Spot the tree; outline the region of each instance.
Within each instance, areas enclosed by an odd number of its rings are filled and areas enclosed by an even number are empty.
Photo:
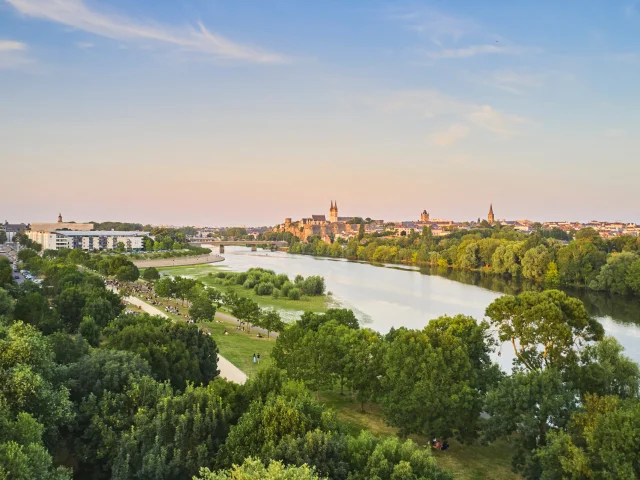
[[[451,328],[443,326],[435,331],[415,331],[402,328],[389,333],[388,346],[384,354],[381,403],[386,421],[400,429],[401,434],[406,435],[413,433],[424,435],[428,438],[448,438],[455,435],[464,441],[475,436],[482,405],[481,379],[485,375],[475,364],[473,352],[487,347],[466,345],[467,334],[459,335],[455,326]],[[456,324],[465,322],[464,317],[460,316],[449,320]],[[476,342],[484,342],[484,333],[476,338]]]
[[[617,396],[622,399],[633,398],[637,399],[640,395],[640,366],[623,354],[624,348],[612,337],[605,337],[602,341],[587,345],[580,353],[579,363],[571,365],[564,374],[565,379],[576,387],[583,397],[589,394],[596,394],[600,396]]]
[[[11,316],[14,310],[15,302],[13,298],[5,290],[0,288],[0,319],[3,317],[7,317],[7,318]]]
[[[627,280],[630,267],[638,260],[638,256],[634,253],[629,252],[615,253],[607,257],[607,263],[601,268],[599,273],[589,285],[591,289],[609,291],[615,294],[625,295],[629,293],[629,284]]]
[[[209,383],[206,387],[195,387],[189,384],[182,394],[164,395],[153,408],[141,410],[135,415],[131,428],[123,434],[117,447],[118,451],[113,466],[113,478],[116,480],[142,476],[160,480],[166,479],[193,478],[202,465],[212,465],[215,456],[228,435],[231,424],[236,422],[239,413],[235,408],[238,403],[238,386],[220,380]]]
[[[155,293],[161,297],[168,298],[174,296],[176,290],[176,286],[173,278],[169,277],[163,277],[154,283],[154,289]]]
[[[77,330],[83,317],[83,310],[87,299],[79,287],[71,287],[63,290],[54,298],[54,303],[62,321],[63,321],[69,331],[73,332]]]
[[[3,230],[1,230],[0,233],[0,245],[5,244],[7,241],[7,236],[5,231]]]
[[[23,248],[18,252],[17,257],[19,261],[25,262],[31,259],[32,258],[37,256],[37,252],[36,251],[31,249],[32,248]]]
[[[120,253],[125,252],[126,250],[125,244],[122,242],[117,242],[115,250]]]
[[[259,460],[248,458],[240,466],[234,465],[231,469],[221,471],[213,472],[206,468],[200,469],[200,477],[193,480],[323,480],[315,474],[313,469],[305,465],[299,466],[285,466],[279,461],[271,461],[267,467]]]
[[[54,468],[52,458],[43,442],[44,427],[30,414],[22,412],[15,415],[11,413],[4,399],[0,398],[0,478],[16,480],[30,480],[34,479],[51,480],[72,480],[71,472],[61,467]]]
[[[139,269],[135,265],[131,264],[132,265],[120,266],[116,272],[116,278],[120,281],[132,281],[130,282],[136,281],[139,277]]]
[[[0,401],[5,401],[4,405],[13,417],[22,412],[30,413],[44,428],[45,433],[51,440],[61,426],[68,424],[72,419],[71,404],[68,399],[67,388],[53,384],[58,372],[53,352],[47,339],[31,325],[18,321],[7,327],[0,324]]]
[[[101,328],[97,325],[93,318],[89,316],[85,316],[81,322],[79,326],[78,331],[87,341],[91,346],[96,347],[99,345],[100,339]]]
[[[522,261],[522,273],[524,278],[530,279],[536,281],[540,281],[544,278],[551,260],[551,257],[547,249],[544,245],[538,245],[537,247],[527,250]]]
[[[497,331],[500,342],[509,341],[512,345],[517,362],[529,370],[537,370],[554,365],[559,368],[565,364],[576,360],[578,349],[590,341],[603,339],[603,326],[588,314],[581,300],[568,297],[565,293],[557,290],[548,290],[543,292],[525,292],[517,296],[506,295],[497,299],[487,307],[485,314]]]
[[[142,315],[124,315],[112,321],[102,332],[106,338],[105,347],[115,349],[135,352],[148,362],[154,375],[161,380],[170,380],[175,389],[184,389],[188,382],[208,384],[217,374],[217,346],[211,337],[202,333],[196,326],[183,323],[173,323],[165,318]]]
[[[209,299],[206,295],[202,294],[193,300],[192,301],[189,313],[192,318],[197,321],[211,321],[214,317],[216,312],[216,308]]]
[[[484,409],[488,415],[483,431],[485,440],[491,441],[507,436],[516,442],[516,451],[513,458],[514,468],[522,472],[527,479],[540,479],[540,466],[535,454],[537,449],[546,445],[548,432],[565,428],[572,412],[577,408],[578,392],[564,382],[560,373],[554,367],[543,371],[516,372],[502,380],[496,389],[490,391],[487,396]]]
[[[361,411],[364,411],[364,402],[376,399],[380,393],[380,380],[382,369],[383,345],[381,336],[376,332],[370,329],[351,329],[345,339],[346,349],[345,368],[345,374],[348,384],[356,393],[356,397],[361,405]]]
[[[559,274],[557,265],[553,260],[548,264],[544,279],[544,287],[547,289],[557,289],[560,283],[559,278]]]
[[[148,281],[152,281],[157,280],[161,277],[158,271],[155,267],[149,267],[144,270],[143,274],[143,278]]]
[[[0,288],[2,288],[9,284],[13,283],[13,271],[10,261],[5,257],[0,257]]]
[[[282,320],[280,316],[277,311],[265,309],[261,311],[259,321],[259,326],[267,330],[268,338],[270,338],[270,331],[280,332],[285,329],[286,324]]]
[[[633,401],[622,401],[616,397],[600,397],[593,395],[586,398],[584,409],[571,417],[567,431],[551,431],[547,437],[548,443],[538,450],[537,457],[541,466],[541,479],[567,478],[614,478],[631,480],[637,478],[640,465],[640,443],[637,436],[640,431],[640,403]]]
[[[259,321],[260,309],[257,303],[250,299],[245,297],[240,297],[235,302],[231,310],[232,315],[241,321],[241,323],[247,323],[250,331],[251,325]]]

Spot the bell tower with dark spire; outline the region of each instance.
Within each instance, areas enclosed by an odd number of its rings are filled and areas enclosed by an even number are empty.
[[[62,223],[63,221],[61,213],[59,213],[58,218],[58,223]]]
[[[490,205],[490,209],[488,215],[488,223],[492,225],[495,223],[495,219],[493,210],[492,205],[491,203]]]

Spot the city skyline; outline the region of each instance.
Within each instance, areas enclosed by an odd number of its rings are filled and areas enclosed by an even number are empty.
[[[66,0],[1,0],[0,13],[0,99],[3,105],[0,127],[4,176],[2,212],[9,222],[50,221],[59,210],[77,221],[112,220],[170,224],[225,225],[275,225],[288,215],[298,219],[324,205],[324,198],[337,198],[344,213],[393,220],[414,219],[424,207],[435,217],[461,221],[485,218],[491,202],[499,219],[640,222],[634,197],[640,147],[637,88],[634,81],[640,73],[640,7],[634,2],[520,2],[517,6],[497,2],[322,2],[181,2]]]

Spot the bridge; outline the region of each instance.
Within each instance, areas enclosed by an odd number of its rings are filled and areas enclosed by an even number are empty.
[[[250,247],[252,251],[257,251],[257,246],[269,246],[273,251],[279,247],[285,247],[289,244],[285,241],[276,241],[254,240],[224,240],[212,238],[199,238],[191,237],[189,240],[191,245],[199,246],[204,245],[219,246],[219,252],[224,254],[224,246],[243,246]]]

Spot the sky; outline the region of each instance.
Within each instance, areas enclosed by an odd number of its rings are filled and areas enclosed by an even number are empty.
[[[340,215],[414,221],[425,208],[433,217],[467,221],[486,216],[491,202],[497,218],[543,220],[620,220],[639,223],[638,181],[640,171],[640,2],[632,0],[412,1],[171,0],[0,0],[0,218],[12,222],[54,221],[60,212],[66,221],[135,221],[143,223],[186,225],[271,225],[329,211],[330,200],[337,200]]]

